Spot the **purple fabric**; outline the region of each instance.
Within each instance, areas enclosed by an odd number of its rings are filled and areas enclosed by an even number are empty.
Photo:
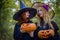
[[[48,8],[49,6],[45,4],[43,4],[42,7],[45,8],[48,12]]]

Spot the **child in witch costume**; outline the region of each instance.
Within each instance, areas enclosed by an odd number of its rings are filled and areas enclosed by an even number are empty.
[[[59,29],[57,25],[54,21],[51,21],[52,18],[54,17],[54,11],[51,8],[49,8],[49,6],[47,4],[41,3],[40,2],[37,2],[33,4],[33,8],[37,9],[37,17],[38,17],[38,22],[36,23],[37,24],[37,30],[35,31],[35,34],[34,34],[35,40],[60,40],[59,38],[58,32],[57,32]],[[52,12],[52,15],[49,14]],[[50,9],[50,10],[49,10]]]
[[[18,11],[13,17],[14,20],[19,21],[15,24],[14,33],[14,40],[33,40],[33,31],[29,32],[25,32],[25,31],[21,29],[21,25],[24,23],[32,23],[32,21],[30,21],[30,18],[33,18],[36,14],[37,13],[36,9],[32,8],[29,8],[24,5],[21,0],[20,1],[20,6],[21,10]]]

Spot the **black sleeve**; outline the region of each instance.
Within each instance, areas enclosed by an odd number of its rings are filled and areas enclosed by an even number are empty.
[[[38,32],[40,31],[40,27],[38,25],[37,28],[34,33],[34,40],[40,40],[40,38],[38,36]]]
[[[51,21],[52,24],[55,30],[59,30],[58,26],[57,25],[54,21]]]
[[[17,25],[15,25],[14,32],[14,39],[17,40],[22,40],[23,39],[22,35],[23,35],[20,31],[20,27]]]
[[[60,40],[59,35],[57,31],[58,30],[60,29],[58,28],[57,24],[53,21],[51,22],[53,26],[55,29],[55,34],[53,38],[55,40]]]

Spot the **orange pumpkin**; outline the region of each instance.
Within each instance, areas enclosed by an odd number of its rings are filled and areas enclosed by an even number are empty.
[[[21,30],[26,31],[27,32],[36,30],[36,25],[33,23],[23,23],[21,26]]]
[[[51,36],[54,36],[54,30],[48,29],[50,30],[40,30],[38,33],[38,37],[41,38],[47,38]]]
[[[52,36],[54,36],[54,30],[49,29],[51,37]]]

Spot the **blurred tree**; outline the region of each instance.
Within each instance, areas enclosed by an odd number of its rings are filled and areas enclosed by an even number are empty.
[[[0,40],[13,40],[13,31],[12,30],[14,29],[12,28],[13,26],[12,26],[13,20],[12,20],[13,15],[15,12],[13,12],[14,10],[13,9],[18,9],[19,7],[16,6],[15,2],[16,2],[16,0],[0,0]],[[15,10],[16,11],[16,10]]]
[[[56,0],[56,8],[55,6],[56,13],[60,13],[60,0]]]

